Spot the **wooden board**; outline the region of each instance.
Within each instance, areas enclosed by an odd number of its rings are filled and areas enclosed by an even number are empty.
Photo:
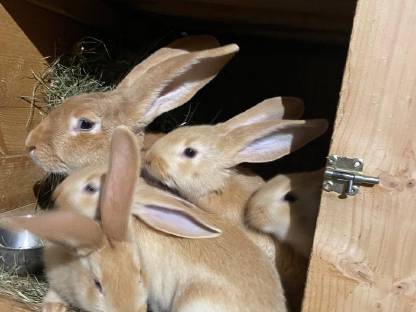
[[[11,210],[9,210],[5,212],[1,212],[0,214],[0,218],[7,216],[18,216],[30,214],[35,214],[41,212],[42,210],[37,209],[36,204],[37,203],[33,203]]]
[[[416,116],[416,28],[414,23],[416,19],[416,2],[412,0],[360,0],[357,9],[347,63],[345,71],[337,120],[330,153],[365,159],[364,172],[370,175],[381,176],[381,185],[371,188],[361,188],[361,193],[354,197],[339,199],[333,192],[323,194],[304,302],[303,311],[319,312],[348,311],[416,311]]]
[[[328,40],[347,40],[351,27],[356,0],[340,0],[336,1],[326,0],[311,1],[305,0],[295,0],[291,1],[279,0],[272,1],[268,0],[197,0],[175,1],[151,0],[118,0],[130,3],[136,6],[139,10],[171,16],[185,17],[226,24],[215,28],[215,30],[230,31],[230,25],[239,25],[233,28],[232,32],[244,30],[252,33],[284,34],[290,37],[302,37],[311,38],[322,37]]]
[[[31,96],[33,86],[32,71],[39,73],[45,66],[44,57],[54,55],[57,44],[63,49],[69,47],[83,36],[89,33],[88,28],[72,20],[29,3],[25,1],[1,0],[0,5],[0,110],[0,212],[28,204],[34,201],[32,186],[41,176],[39,169],[25,156],[24,141],[28,132],[40,119],[40,115],[36,110],[33,122],[26,127],[30,113],[29,104],[19,98],[22,96]]]
[[[1,171],[0,176],[0,212],[20,207],[34,202],[33,189],[33,184],[43,176],[41,170],[36,167],[29,158],[24,155],[19,156],[0,157],[0,164]]]

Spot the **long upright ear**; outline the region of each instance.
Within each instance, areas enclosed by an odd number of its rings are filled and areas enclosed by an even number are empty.
[[[290,120],[276,121],[274,120],[238,128],[228,133],[223,141],[222,146],[228,162],[232,166],[245,162],[266,162],[278,159],[298,149],[322,134],[327,130],[328,125],[327,120],[319,119],[313,120]]]
[[[293,97],[273,97],[265,100],[240,114],[217,126],[221,128],[223,132],[227,132],[236,129],[236,128],[270,120],[289,119],[299,118],[303,113],[304,107],[303,102],[301,99]]]
[[[173,109],[185,103],[216,76],[223,67],[235,54],[239,50],[238,46],[234,44],[230,44],[222,47],[189,53],[182,54],[174,57],[169,58],[146,71],[140,78],[135,80],[129,87],[124,87],[124,84],[115,90],[130,103],[127,113],[137,120],[137,123],[144,126],[153,121],[156,117],[165,112]]]
[[[216,227],[208,214],[192,204],[163,191],[151,187],[141,188],[137,195],[140,202],[135,203],[132,212],[135,215],[148,225],[156,230],[176,236],[188,238],[211,238],[221,235],[221,230]]]
[[[182,54],[218,47],[219,43],[214,37],[206,35],[200,35],[198,36],[190,36],[178,39],[166,46],[158,50],[149,56],[144,60],[133,68],[121,82],[119,83],[118,88],[129,88],[133,86],[135,81],[139,79],[144,74],[152,67],[168,59]]]
[[[72,248],[81,249],[95,249],[101,246],[103,234],[101,229],[98,223],[86,217],[70,211],[55,211],[38,216],[30,217],[5,217],[0,220],[0,224],[4,227],[12,230],[25,229],[29,231],[43,239]]]
[[[128,226],[135,188],[139,173],[140,165],[139,150],[136,138],[126,126],[119,126],[113,132],[111,143],[109,171],[106,175],[100,204],[101,219],[104,232],[111,240],[122,241],[127,240]]]

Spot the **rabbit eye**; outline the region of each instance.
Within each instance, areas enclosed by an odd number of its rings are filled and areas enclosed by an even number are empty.
[[[285,201],[293,203],[294,202],[298,199],[297,198],[292,192],[289,192],[285,194],[284,199]]]
[[[84,188],[84,190],[88,193],[93,194],[97,192],[98,191],[97,187],[91,184],[87,184]]]
[[[88,131],[92,129],[94,126],[95,124],[96,123],[92,121],[84,118],[80,119],[79,118],[78,124],[78,128],[81,130]]]
[[[96,279],[94,279],[94,282],[95,286],[100,293],[102,293],[102,286],[100,282]]]
[[[197,151],[195,149],[188,147],[184,149],[183,153],[186,157],[191,158],[195,157],[197,153]]]

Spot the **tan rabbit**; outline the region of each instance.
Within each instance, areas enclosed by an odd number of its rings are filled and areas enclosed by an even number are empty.
[[[235,54],[238,50],[238,45],[232,44],[220,47],[216,39],[209,36],[192,36],[176,40],[171,44],[156,51],[132,70],[113,91],[84,94],[69,98],[59,107],[54,110],[35,128],[29,133],[25,144],[32,159],[47,172],[66,173],[74,169],[93,164],[103,163],[108,155],[109,144],[112,131],[118,125],[125,125],[136,134],[142,135],[144,128],[158,116],[185,103],[216,76],[222,68]],[[152,143],[155,137],[152,137],[146,144]]]
[[[305,257],[309,258],[313,241],[316,221],[318,215],[320,199],[322,188],[323,170],[311,172],[306,172],[290,174],[281,174],[276,176],[256,191],[247,204],[246,219],[249,225],[263,232],[272,234],[278,239],[291,245],[294,249]]]
[[[284,298],[278,274],[269,261],[239,228],[175,196],[137,181],[137,172],[140,162],[135,137],[124,127],[119,127],[113,132],[109,172],[103,167],[87,167],[69,176],[55,191],[57,211],[30,219],[10,218],[1,220],[11,226],[23,227],[56,244],[48,247],[45,255],[47,274],[50,290],[45,300],[44,311],[56,311],[67,303],[72,303],[90,311],[106,311],[129,312],[144,311],[146,299],[153,312],[164,311],[178,311],[182,312],[205,311],[243,312],[247,311],[286,311]]]
[[[255,192],[248,202],[246,210],[246,220],[248,225],[261,232],[273,234],[278,241],[279,256],[277,260],[277,265],[284,288],[286,297],[293,311],[300,311],[301,307],[304,287],[306,279],[309,259],[314,235],[315,225],[318,213],[322,186],[323,170],[290,174],[280,174],[269,181]]]
[[[280,249],[276,259],[276,244],[269,237],[245,227],[244,213],[247,202],[252,194],[265,183],[263,179],[249,172],[242,170],[235,166],[245,162],[265,162],[277,159],[301,147],[327,130],[326,120],[286,120],[282,118],[296,118],[302,114],[303,106],[301,100],[286,97],[267,100],[223,123],[212,126],[193,126],[176,129],[157,141],[146,154],[145,165],[148,174],[200,207],[209,211],[214,212],[239,225],[273,262],[277,261],[279,271],[283,268],[285,276],[294,282],[288,284],[286,290],[290,296],[289,306],[294,310],[298,310],[303,286],[303,269],[299,273],[297,269],[287,268],[287,253],[291,254],[290,258],[299,259],[298,263],[305,267],[303,258],[292,252]]]

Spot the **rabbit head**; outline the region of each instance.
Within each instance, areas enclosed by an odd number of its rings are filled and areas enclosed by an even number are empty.
[[[246,220],[249,225],[262,232],[272,234],[280,240],[288,243],[305,257],[309,257],[314,235],[315,225],[318,213],[322,188],[323,170],[317,171],[278,175],[269,181],[255,192],[248,202],[246,209]]]
[[[202,196],[215,192],[221,193],[222,188],[226,185],[227,179],[235,173],[235,166],[245,162],[266,162],[275,160],[299,148],[320,135],[327,129],[327,122],[323,120],[285,120],[281,118],[296,118],[302,113],[303,107],[302,102],[298,99],[286,97],[280,97],[267,100],[225,122],[213,126],[207,125],[183,127],[176,129],[157,141],[146,154],[145,159],[146,172],[152,177],[178,192],[189,200],[194,201]]]
[[[84,94],[69,98],[59,107],[55,109],[36,127],[29,134],[25,143],[28,151],[33,160],[43,169],[48,172],[66,173],[72,170],[89,165],[103,163],[108,155],[111,135],[115,127],[119,125],[125,125],[136,134],[142,135],[144,128],[158,116],[185,103],[218,74],[221,69],[233,56],[238,50],[238,46],[234,44],[219,47],[218,43],[214,38],[207,36],[193,36],[180,39],[165,47],[155,52],[135,67],[112,91]]]

